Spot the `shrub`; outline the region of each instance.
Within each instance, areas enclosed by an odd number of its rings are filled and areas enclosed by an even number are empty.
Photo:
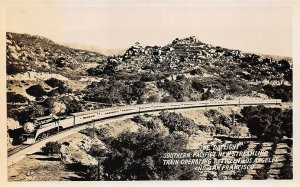
[[[60,153],[61,144],[60,143],[56,141],[57,142],[47,142],[43,148],[42,146],[42,150],[45,154],[49,154],[51,155]]]
[[[42,116],[44,116],[45,112],[45,108],[40,105],[35,105],[28,107],[21,109],[23,110],[19,110],[9,111],[8,109],[8,117],[10,117],[19,121],[20,124],[24,124],[29,121],[30,121],[30,119]]]
[[[215,96],[209,91],[206,92],[202,95],[201,100],[207,100],[212,98]]]
[[[186,95],[188,94],[185,92],[185,88],[186,88],[184,84],[176,81],[167,81],[161,85],[163,89],[167,90],[170,94],[171,95],[177,100],[183,99],[182,98]]]
[[[51,78],[47,80],[44,82],[53,88],[57,88],[57,90],[60,94],[64,93],[68,91],[68,87],[66,87],[64,82],[61,80],[55,78]]]
[[[190,135],[195,133],[197,129],[197,125],[191,119],[184,117],[180,114],[174,113],[161,112],[160,116],[159,116],[166,127],[168,127],[171,133],[175,131],[182,131]]]
[[[193,75],[202,75],[203,73],[204,72],[200,69],[192,69],[194,70],[190,71],[190,74]]]
[[[203,84],[200,80],[193,80],[192,83],[192,87],[196,90],[200,92],[203,92],[204,85]]]
[[[220,124],[218,124],[214,127],[216,127],[216,134],[222,134],[229,135],[230,131],[230,129],[229,128],[224,126]]]
[[[176,78],[176,80],[181,81],[183,81],[185,79],[185,75],[177,75]]]
[[[143,75],[142,73],[141,80],[141,81],[148,82],[155,81],[156,80],[156,76],[154,74],[148,73],[144,73]]]
[[[30,95],[36,97],[41,97],[47,94],[47,93],[42,86],[38,84],[39,85],[34,85],[26,89],[26,92]]]
[[[138,82],[134,82],[131,88],[132,88],[133,93],[135,97],[139,98],[144,94],[146,90],[145,91],[146,85],[145,83],[141,81],[136,81]]]
[[[163,165],[161,160],[164,153],[171,152],[181,152],[185,150],[187,143],[187,138],[176,134],[166,135],[162,133],[151,131],[153,130],[140,130],[137,132],[127,132],[122,134],[117,138],[111,141],[110,146],[110,153],[104,161],[103,164],[104,180],[181,180],[189,180],[196,179],[199,173],[191,168],[184,165]]]
[[[18,94],[14,92],[7,92],[7,102],[23,103],[27,103],[25,102],[29,101],[27,98],[20,94]]]
[[[172,96],[166,96],[162,98],[161,101],[161,102],[166,103],[170,102],[174,102],[177,100]]]
[[[264,180],[268,178],[269,176],[268,171],[265,169],[259,169],[261,170],[257,170],[256,173],[253,177],[254,180]]]
[[[51,79],[47,79],[45,82],[45,83],[54,88],[55,87],[59,87],[64,85],[64,82],[61,80],[54,78],[49,78]]]
[[[79,132],[86,135],[90,137],[93,137],[94,135],[97,136],[98,139],[102,140],[106,140],[110,135],[109,130],[105,128],[96,129],[92,128],[87,128]]]
[[[20,73],[23,73],[27,71],[25,67],[21,65],[13,64],[9,64],[7,63],[6,67],[6,71],[8,75],[12,75]]]
[[[136,123],[141,123],[145,122],[144,116],[143,118],[141,115],[136,115],[132,118],[132,122],[133,121]]]
[[[243,120],[247,125],[251,134],[255,135],[259,138],[266,141],[277,141],[281,140],[285,136],[292,137],[292,109],[283,110],[280,108],[266,108],[263,106],[259,106],[257,107],[244,107],[241,112],[243,116]]]
[[[70,113],[81,112],[83,111],[83,107],[81,103],[79,101],[73,100],[69,100],[71,101],[65,102],[66,108],[66,113],[68,114]]]
[[[155,103],[159,101],[160,100],[160,96],[157,94],[153,95],[152,95],[147,99],[149,103]]]
[[[107,153],[107,152],[104,146],[102,145],[97,144],[93,144],[90,149],[89,152],[90,155],[94,157],[104,157]]]
[[[274,86],[270,85],[266,85],[263,87],[265,94],[272,98],[278,99],[282,99],[283,102],[292,101],[293,93],[292,86],[282,85]]]

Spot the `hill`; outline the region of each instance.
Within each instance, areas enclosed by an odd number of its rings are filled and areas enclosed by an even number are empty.
[[[13,119],[22,124],[30,118],[52,114],[63,115],[72,112],[83,111],[112,105],[161,102],[219,99],[231,99],[237,97],[279,98],[285,101],[292,101],[292,58],[280,59],[264,55],[252,54],[203,43],[194,37],[190,37],[182,39],[177,38],[166,46],[141,46],[138,42],[127,50],[124,54],[115,56],[107,56],[94,52],[66,47],[55,43],[47,38],[25,34],[7,33],[7,67],[8,117]]]
[[[137,100],[145,101],[151,97],[167,98],[173,100],[181,101],[186,100],[204,100],[212,98],[219,99],[230,97],[252,96],[264,97],[263,95],[273,98],[279,98],[288,101],[292,100],[291,96],[292,74],[292,62],[290,58],[277,60],[267,56],[248,53],[244,53],[238,50],[233,50],[207,44],[201,42],[194,37],[180,39],[175,39],[172,43],[165,46],[147,46],[143,47],[138,43],[128,49],[123,56],[109,57],[106,62],[96,67],[87,70],[89,75],[101,77],[116,82],[127,82],[126,85],[133,86],[139,84],[140,87],[150,88],[140,98],[137,93]],[[92,94],[93,100],[102,99]],[[146,83],[144,87],[139,81]],[[92,87],[97,87],[97,84]]]
[[[98,53],[66,47],[62,45],[57,44],[50,40],[46,38],[38,36],[34,36],[26,34],[8,33],[6,35],[6,45],[7,75],[15,75],[19,73],[32,72],[39,72],[54,73],[62,75],[68,77],[77,78],[72,75],[84,75],[84,70],[86,66],[93,63],[101,62],[107,58],[103,55]]]

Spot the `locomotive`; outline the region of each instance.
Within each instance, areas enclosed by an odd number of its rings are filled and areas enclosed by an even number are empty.
[[[59,132],[76,126],[103,119],[125,115],[146,112],[165,110],[171,110],[189,108],[201,107],[224,106],[254,105],[265,104],[280,104],[282,100],[278,99],[270,99],[266,100],[260,99],[243,100],[238,99],[238,100],[209,101],[180,102],[166,103],[158,103],[135,105],[120,106],[114,107],[94,110],[82,112],[74,113],[64,116],[56,116],[52,115],[33,119],[32,121],[25,123],[23,128],[24,130],[22,137],[24,141],[23,144],[33,144],[37,141],[44,139],[50,135],[55,134]]]

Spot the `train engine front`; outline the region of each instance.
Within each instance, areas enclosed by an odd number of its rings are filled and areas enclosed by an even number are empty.
[[[45,116],[47,117],[42,117],[34,119],[29,122],[25,123],[23,127],[24,133],[22,134],[23,144],[32,144],[39,140],[43,139],[50,135],[59,128],[59,123],[57,117],[51,116]]]
[[[35,143],[36,136],[37,130],[37,128],[34,121],[30,122],[25,123],[23,127],[24,133],[22,134],[23,144],[31,144]]]

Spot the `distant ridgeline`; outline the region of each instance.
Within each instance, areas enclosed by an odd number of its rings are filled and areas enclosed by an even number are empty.
[[[34,36],[26,34],[8,33],[6,35],[6,48],[7,70],[7,75],[14,75],[20,73],[30,72],[32,71],[37,72],[41,72],[54,73],[61,74],[67,77],[71,76],[75,71],[77,76],[83,74],[79,70],[84,69],[83,65],[87,62],[97,62],[102,60],[106,58],[105,56],[97,53],[83,50],[74,49],[57,44],[50,40],[46,38],[38,36]]]

